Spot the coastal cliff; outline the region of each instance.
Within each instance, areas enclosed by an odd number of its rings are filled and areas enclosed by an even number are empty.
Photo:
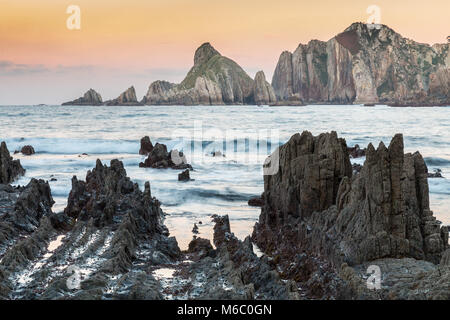
[[[354,23],[343,32],[326,42],[313,40],[306,45],[300,44],[293,53],[286,51],[281,54],[272,79],[272,85],[279,100],[300,99],[307,103],[332,103],[339,104],[382,103],[396,105],[450,105],[449,91],[450,75],[450,55],[449,44],[436,44],[432,46],[419,43],[403,37],[385,25],[368,25],[364,23]]]

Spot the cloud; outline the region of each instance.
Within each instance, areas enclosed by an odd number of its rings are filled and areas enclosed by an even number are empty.
[[[10,61],[0,60],[0,76],[9,76],[33,74],[47,72],[49,71],[49,69],[43,65],[40,64],[38,65],[18,64]]]

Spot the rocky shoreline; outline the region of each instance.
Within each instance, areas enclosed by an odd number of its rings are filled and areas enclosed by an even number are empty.
[[[48,182],[34,179],[25,187],[13,187],[9,184],[25,172],[18,160],[13,160],[5,144],[0,148],[0,299],[450,299],[450,253],[447,227],[441,227],[429,209],[427,168],[420,153],[404,154],[402,135],[396,135],[387,148],[382,142],[376,150],[371,143],[364,149],[347,147],[346,142],[334,132],[314,136],[306,131],[293,137],[279,149],[279,170],[276,175],[264,177],[264,193],[249,203],[261,207],[261,214],[252,235],[241,241],[232,233],[228,216],[211,215],[214,226],[213,243],[194,234],[188,250],[182,252],[164,224],[164,214],[157,199],[152,197],[150,183],[146,181],[144,191],[129,179],[122,162],[114,159],[107,166],[98,159],[94,168],[88,171],[84,180],[73,177],[71,190],[64,212],[52,212],[53,200]],[[169,153],[166,148],[163,159],[158,156],[163,147],[154,146],[147,136],[141,140],[140,154],[147,156],[151,163],[168,162]],[[367,288],[368,268],[376,265],[381,271],[381,288],[373,291]],[[363,156],[367,158],[359,172],[353,171],[349,156]],[[266,163],[275,160],[272,155]]]

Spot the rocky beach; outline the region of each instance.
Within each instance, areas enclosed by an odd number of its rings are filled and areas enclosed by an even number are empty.
[[[261,212],[252,234],[241,240],[234,235],[228,215],[211,214],[208,218],[213,225],[213,236],[211,240],[198,236],[197,226],[187,249],[180,249],[176,238],[170,235],[160,201],[152,195],[151,182],[145,182],[143,190],[129,178],[122,161],[115,159],[104,165],[100,159],[86,174],[85,178],[73,176],[65,210],[55,212],[52,208],[54,202],[48,181],[33,179],[25,187],[15,187],[9,184],[25,173],[20,161],[13,159],[5,143],[1,147],[0,206],[0,298],[5,299],[450,299],[450,253],[447,227],[441,225],[430,210],[428,169],[420,152],[405,153],[403,134],[396,134],[387,146],[381,141],[376,149],[370,142],[364,151],[365,160],[360,171],[355,174],[350,160],[356,151],[333,131],[315,136],[306,131],[294,135],[265,160],[265,167],[278,158],[279,169],[276,174],[264,176],[264,192],[258,203]],[[377,266],[381,272],[381,287],[376,290],[370,289],[367,284],[369,266]],[[152,159],[156,147],[147,136],[141,139],[140,152]],[[191,231],[187,226],[185,231],[188,235]]]

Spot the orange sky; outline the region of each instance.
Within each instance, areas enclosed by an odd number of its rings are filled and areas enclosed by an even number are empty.
[[[355,21],[367,21],[366,8],[374,3],[381,8],[381,21],[403,35],[417,41],[429,43],[445,42],[450,30],[450,0],[430,0],[426,1],[408,0],[383,1],[365,0],[316,1],[284,0],[273,1],[263,0],[129,0],[125,1],[109,0],[0,0],[0,104],[13,103],[13,94],[26,84],[30,93],[22,103],[43,102],[56,103],[79,96],[87,86],[98,88],[105,98],[112,98],[132,84],[136,86],[139,97],[143,96],[151,81],[161,78],[179,82],[192,63],[194,50],[202,43],[209,40],[218,51],[237,62],[252,75],[259,69],[265,70],[269,82],[280,53],[284,50],[294,50],[300,42],[305,43],[312,39],[328,40]],[[73,4],[81,7],[81,30],[67,30],[66,25],[66,8]],[[50,97],[51,86],[56,86],[61,93],[56,97]],[[13,65],[6,74],[2,65]],[[29,88],[34,83],[35,88]]]

